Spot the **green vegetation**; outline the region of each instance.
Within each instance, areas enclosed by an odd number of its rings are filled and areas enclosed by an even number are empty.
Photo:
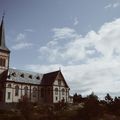
[[[105,100],[99,100],[97,96],[93,93],[92,93],[86,97],[83,97],[80,95],[75,94],[73,98],[74,103],[72,104],[67,104],[62,101],[58,103],[53,105],[49,105],[34,103],[30,103],[29,99],[25,98],[20,101],[16,106],[16,108],[8,110],[0,110],[0,120],[120,120],[120,97],[116,97],[113,99],[108,93],[105,97]]]

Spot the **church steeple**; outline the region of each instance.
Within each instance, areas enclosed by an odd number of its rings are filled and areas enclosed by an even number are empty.
[[[4,16],[3,14],[1,23],[0,28],[0,50],[7,51],[5,52],[10,52],[10,50],[6,47],[5,38],[4,24]]]
[[[8,69],[9,69],[9,64],[10,50],[6,47],[5,38],[4,24],[4,16],[3,14],[2,19],[0,26],[0,74],[4,71]]]

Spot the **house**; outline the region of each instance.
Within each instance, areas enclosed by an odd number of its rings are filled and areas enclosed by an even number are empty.
[[[31,102],[50,103],[56,103],[63,100],[66,102],[69,102],[69,91],[70,89],[61,71],[62,70],[55,71],[48,73],[42,74],[40,73],[30,72],[22,70],[14,69],[9,67],[10,50],[7,47],[5,41],[4,21],[4,16],[3,15],[0,27],[0,100],[1,102],[10,103],[16,103],[25,96],[27,96]]]

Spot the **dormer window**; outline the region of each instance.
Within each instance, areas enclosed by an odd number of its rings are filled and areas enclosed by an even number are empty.
[[[35,78],[38,80],[40,80],[40,77],[38,76]]]
[[[16,77],[16,73],[14,71],[11,75],[15,77]]]
[[[24,74],[19,75],[23,78],[24,78]]]
[[[29,75],[29,78],[32,79],[32,75]]]

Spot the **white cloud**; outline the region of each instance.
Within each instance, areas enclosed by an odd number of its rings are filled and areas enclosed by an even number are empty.
[[[104,7],[106,9],[113,7],[112,6],[112,4],[109,4]]]
[[[119,7],[120,3],[118,2],[114,3],[112,3],[105,6],[104,8],[106,9],[111,8],[115,8]]]
[[[23,31],[30,32],[34,32],[34,30],[32,29],[26,29]]]
[[[79,37],[79,35],[75,33],[77,32],[73,29],[66,27],[63,28],[55,28],[52,30],[54,33],[54,37],[53,35],[54,40],[67,39],[65,38],[69,39],[71,38],[75,38]]]
[[[116,19],[116,20],[103,24],[98,31],[91,30],[84,36],[82,36],[73,29],[67,27],[63,28],[56,28],[53,30],[54,34],[53,39],[47,44],[39,49],[40,53],[40,57],[45,59],[49,65],[29,65],[25,68],[30,69],[34,71],[44,72],[48,71],[57,70],[61,67],[67,81],[70,86],[71,90],[72,93],[78,91],[82,94],[85,94],[83,95],[89,94],[93,91],[99,94],[99,95],[103,95],[107,93],[108,92],[113,94],[111,95],[118,95],[119,92],[120,94],[120,46],[119,48],[120,42],[120,19]]]
[[[25,39],[26,37],[26,35],[22,33],[19,33],[16,38],[16,41],[21,41]]]
[[[120,3],[114,3],[113,6],[113,8],[115,8],[119,6],[120,4]]]
[[[79,23],[77,16],[75,19],[74,17],[74,26],[78,25]]]
[[[29,42],[27,42],[26,38],[27,40],[27,35],[24,33],[19,33],[16,38],[15,41],[14,45],[11,47],[13,50],[19,50],[28,48],[33,46],[33,44]]]
[[[20,49],[32,47],[34,45],[32,43],[22,42],[23,43],[18,43],[13,46],[12,47],[13,50],[20,50]]]

